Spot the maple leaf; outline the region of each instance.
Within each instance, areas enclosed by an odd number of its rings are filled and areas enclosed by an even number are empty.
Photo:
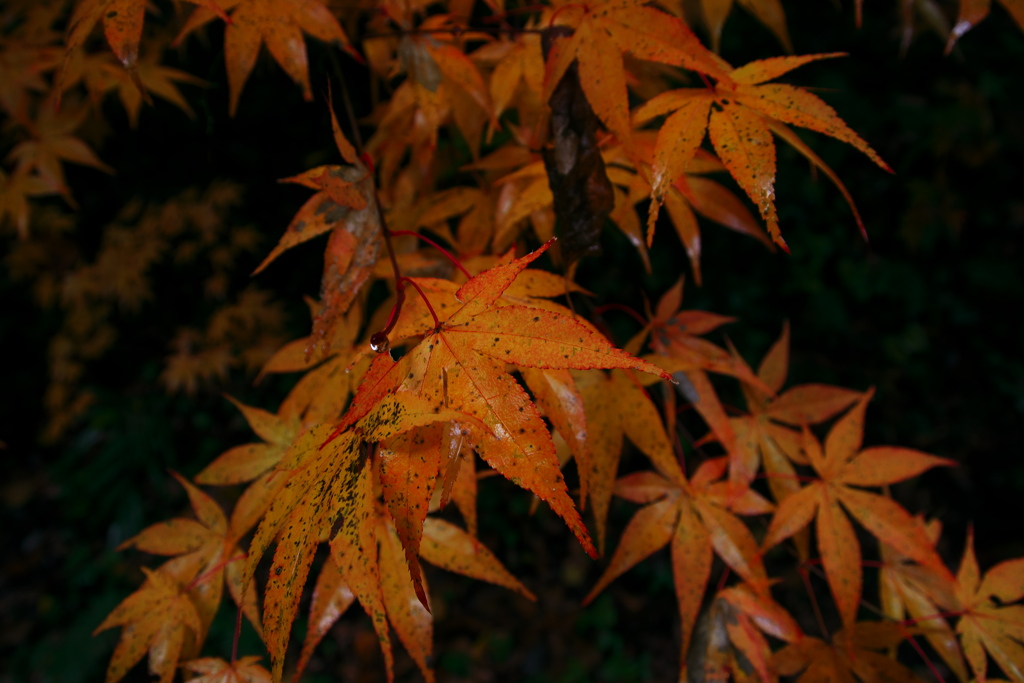
[[[682,629],[681,650],[687,651],[712,567],[712,560],[715,553],[762,596],[768,593],[768,579],[756,541],[747,527],[730,509],[743,514],[759,514],[770,511],[771,506],[749,488],[739,494],[726,482],[716,482],[726,470],[726,458],[716,458],[703,463],[688,482],[675,460],[661,463],[667,474],[643,471],[622,477],[615,485],[615,494],[636,503],[645,504],[628,523],[606,570],[585,598],[582,604],[588,604],[613,580],[662,547],[670,544],[674,581]]]
[[[42,74],[55,67],[59,59],[59,48],[19,40],[8,35],[1,47],[0,56],[0,105],[14,121],[22,123],[30,121],[29,110],[29,92],[46,92],[48,85]]]
[[[31,206],[27,198],[55,194],[60,190],[40,175],[21,169],[16,169],[10,176],[0,169],[0,226],[9,220],[15,227],[20,238],[24,239],[28,237],[30,213]]]
[[[321,365],[305,373],[292,389],[280,406],[279,413],[284,420],[298,420],[302,428],[337,420],[346,406],[352,391],[357,385],[368,365],[367,361],[353,360],[353,343],[358,327],[362,320],[362,309],[355,304],[345,316],[345,321],[335,328],[333,337],[328,345],[327,358]],[[262,373],[296,371],[310,364],[305,361],[310,338],[303,338],[292,342],[284,347],[267,362]],[[295,366],[289,368],[284,365],[289,356],[296,361]]]
[[[187,644],[191,647],[197,646],[202,626],[195,607],[189,598],[182,580],[169,571],[142,569],[147,578],[142,587],[119,604],[95,630],[94,634],[116,626],[123,626],[122,633],[107,670],[106,683],[116,683],[149,651],[149,673],[159,676],[161,683],[172,683],[181,649]]]
[[[130,128],[136,128],[141,107],[144,98],[143,92],[155,95],[173,104],[181,110],[191,119],[195,119],[195,114],[175,84],[182,83],[201,86],[207,85],[205,81],[180,70],[158,64],[161,57],[159,49],[151,49],[136,63],[137,79],[122,69],[107,64],[106,75],[112,89],[116,89],[117,94],[128,115]],[[145,91],[140,91],[135,80],[142,83]]]
[[[701,285],[700,255],[702,250],[700,230],[695,213],[737,232],[753,237],[773,249],[773,243],[741,200],[720,184],[703,176],[709,173],[727,171],[720,161],[709,152],[701,149],[687,162],[684,175],[677,179],[664,196],[665,208],[680,240],[687,252],[696,284]],[[650,185],[644,177],[623,166],[628,161],[621,149],[611,148],[604,153],[609,166],[609,176],[615,184],[626,188],[629,206],[650,199]],[[638,131],[634,137],[642,163],[647,167],[652,163],[656,134],[652,131]],[[640,236],[642,229],[638,226],[635,230],[636,237],[634,241],[651,246],[651,241],[645,242]],[[653,232],[648,231],[647,239],[653,241]],[[623,228],[631,237],[634,233]]]
[[[478,59],[482,57],[485,49],[490,54],[501,53],[492,70],[489,85],[495,116],[500,116],[515,98],[521,104],[528,99],[540,103],[543,92],[544,70],[544,57],[542,49],[541,37],[532,33],[522,33],[514,36],[514,41],[495,42],[478,50],[474,56]],[[524,124],[523,114],[526,107],[520,106],[520,122]],[[524,97],[525,92],[529,94],[529,98]],[[517,92],[523,87],[523,93]]]
[[[849,407],[861,397],[861,393],[849,389],[819,384],[798,385],[780,393],[788,373],[789,339],[789,327],[787,323],[778,339],[765,356],[758,369],[757,376],[776,395],[768,394],[756,386],[744,383],[741,387],[744,393],[750,415],[730,419],[746,472],[756,472],[762,462],[774,498],[778,503],[801,488],[792,463],[808,464],[801,450],[802,441],[801,432],[785,425],[802,426],[824,422]],[[740,355],[733,353],[736,362],[745,364]]]
[[[864,412],[874,390],[867,393],[850,411],[836,422],[826,439],[824,451],[813,435],[804,428],[804,448],[809,462],[820,478],[781,500],[762,545],[767,549],[804,528],[816,517],[817,541],[822,563],[843,622],[848,626],[855,623],[862,590],[861,547],[844,509],[876,537],[922,565],[943,575],[949,574],[920,526],[907,511],[889,498],[854,488],[883,486],[913,477],[935,466],[952,466],[955,462],[909,449],[892,447],[874,447],[862,450]]]
[[[672,90],[649,100],[634,113],[634,122],[640,123],[673,111],[659,130],[652,173],[652,205],[647,230],[652,232],[660,203],[668,188],[680,178],[688,162],[696,153],[707,132],[720,159],[736,181],[758,207],[773,240],[782,247],[787,248],[779,230],[774,200],[776,161],[772,130],[791,142],[794,135],[787,135],[783,124],[797,125],[831,136],[856,148],[885,170],[892,171],[872,148],[841,120],[834,110],[815,95],[798,87],[767,82],[809,62],[840,56],[842,52],[759,60],[729,71],[729,82],[720,81],[715,87]],[[808,157],[834,181],[839,180],[816,155]],[[807,146],[795,145],[800,152],[808,156]],[[854,215],[863,233],[864,227],[854,207]],[[850,198],[844,187],[840,184],[844,196]]]
[[[227,662],[222,659],[213,657],[197,659],[183,663],[183,668],[198,675],[188,679],[188,683],[271,683],[271,675],[265,668],[257,663],[261,657],[255,656],[246,656],[238,659],[233,662]]]
[[[292,220],[278,244],[252,273],[257,275],[284,251],[326,232],[331,232],[326,250],[321,289],[322,304],[314,319],[313,330],[306,348],[307,357],[322,359],[327,352],[334,328],[341,324],[341,318],[351,305],[358,291],[371,275],[382,245],[382,224],[372,174],[345,137],[331,107],[332,129],[336,146],[342,157],[351,166],[321,166],[281,181],[295,183],[318,191],[309,199]]]
[[[259,633],[260,623],[253,585],[246,592],[241,583],[245,554],[239,547],[239,541],[251,528],[252,514],[249,507],[259,502],[251,496],[236,506],[229,523],[218,504],[206,494],[174,472],[175,477],[186,490],[197,519],[177,518],[153,525],[119,545],[119,550],[131,547],[153,554],[176,557],[169,562],[182,568],[176,572],[182,581],[188,581],[187,590],[198,615],[201,628],[197,633],[199,640],[203,640],[220,604],[223,587],[226,583],[232,596]]]
[[[85,107],[66,107],[58,112],[49,99],[41,104],[35,120],[30,128],[31,138],[16,145],[8,154],[8,159],[16,162],[16,172],[35,170],[48,186],[57,189],[72,205],[70,191],[66,184],[61,162],[66,161],[92,167],[113,175],[113,169],[103,163],[87,145],[72,134],[82,123],[90,111]]]
[[[225,29],[224,48],[229,88],[229,115],[235,116],[241,91],[255,65],[261,46],[265,44],[275,60],[302,89],[305,100],[312,101],[312,91],[309,78],[306,48],[301,34],[305,33],[327,43],[332,43],[353,54],[347,37],[334,15],[318,0],[291,0],[287,2],[276,0],[207,0],[191,14],[172,45],[177,46],[189,33],[230,10],[230,20]]]
[[[479,455],[497,471],[545,501],[562,517],[590,555],[597,554],[567,491],[550,434],[537,409],[522,388],[504,369],[508,363],[526,367],[587,369],[597,367],[620,367],[665,375],[651,365],[611,346],[604,337],[565,314],[527,306],[496,304],[520,273],[550,246],[550,242],[530,254],[512,262],[489,269],[460,286],[450,302],[440,301],[436,307],[446,319],[437,318],[432,330],[409,328],[395,337],[418,333],[426,335],[396,363],[382,354],[371,365],[337,433],[366,416],[384,397],[414,395],[435,406],[435,410],[449,409],[464,416],[455,420]],[[398,518],[396,524],[400,530],[407,524]]]
[[[892,622],[860,622],[850,625],[835,634],[829,643],[813,637],[806,637],[797,642],[788,645],[773,656],[770,663],[781,675],[794,676],[801,672],[798,681],[838,681],[853,683],[857,680],[867,683],[875,681],[891,681],[895,683],[918,683],[922,681],[912,671],[893,659],[878,651],[894,648],[908,636],[907,630]]]
[[[624,436],[628,438],[667,477],[679,469],[675,454],[656,407],[635,377],[630,373],[615,370],[609,374],[599,371],[579,372],[575,374],[577,386],[583,399],[588,429],[587,433],[591,457],[589,461],[577,460],[581,481],[586,483],[596,524],[599,549],[604,552],[606,533],[606,519],[615,484]]]
[[[734,376],[745,384],[755,384],[765,395],[774,393],[750,369],[741,359],[699,336],[714,330],[733,319],[722,315],[696,310],[681,310],[683,283],[682,277],[659,301],[650,322],[630,343],[628,347],[638,346],[649,333],[652,347],[658,355],[652,356],[650,360],[672,374],[679,392],[698,412],[722,446],[730,455],[730,480],[749,484],[756,472],[756,464],[745,458],[746,452],[737,447],[737,436],[716,392],[705,371],[709,371]]]
[[[883,543],[881,547],[882,566],[879,573],[880,604],[886,617],[897,622],[903,621],[908,614],[919,631],[962,682],[968,680],[967,670],[958,641],[948,620],[939,614],[956,612],[960,608],[955,592],[955,585],[950,578],[925,567],[910,562],[905,556]],[[924,528],[933,546],[940,536],[941,526],[937,520],[933,520]]]
[[[1017,604],[1024,596],[1024,558],[1008,560],[998,564],[981,575],[973,547],[973,532],[969,532],[956,581],[955,594],[963,612],[955,629],[961,640],[964,656],[977,680],[986,681],[987,662],[985,653],[990,654],[1008,677],[1014,681],[1024,681],[1024,605]]]
[[[554,25],[572,27],[573,35],[555,42],[546,60],[544,101],[547,101],[574,60],[578,63],[580,84],[594,112],[627,149],[632,147],[632,130],[629,117],[625,70],[621,53],[627,52],[636,58],[684,67],[729,82],[728,64],[702,46],[682,20],[646,5],[640,0],[610,0],[606,2],[571,3],[567,1],[555,3]]]
[[[701,337],[728,323],[733,322],[735,318],[705,311],[681,309],[684,281],[681,277],[660,299],[647,326],[640,336],[650,333],[650,345],[656,353],[678,360],[684,365],[709,371],[733,376],[745,383],[759,386],[765,394],[773,393],[744,363],[722,348]]]
[[[379,557],[384,604],[393,627],[428,681],[434,680],[430,664],[432,619],[424,601],[417,595],[408,571],[402,544],[386,514],[380,514],[377,529],[380,551]],[[428,516],[423,527],[423,542],[420,548],[420,556],[429,563],[453,572],[508,588],[533,601],[536,597],[508,572],[483,544],[454,524]],[[309,624],[296,669],[295,680],[300,676],[316,647],[333,625],[356,599],[333,558],[328,558],[318,575],[310,609]],[[382,646],[389,647],[383,640]]]
[[[67,88],[66,79],[70,62],[78,56],[96,25],[101,19],[105,36],[109,46],[118,60],[130,74],[140,93],[145,92],[136,72],[137,63],[145,16],[146,0],[79,0],[68,23],[64,63],[57,78],[56,91],[61,94]],[[187,0],[191,3],[215,8],[214,0]]]
[[[457,34],[461,28],[452,23],[452,16],[442,14],[427,18],[408,35],[404,36],[398,44],[398,54],[420,97],[431,99],[431,94],[439,94],[442,85],[449,86],[444,90],[449,98],[459,99],[459,93],[465,93],[491,121],[493,128],[498,125],[489,88],[475,63],[457,43],[439,39],[446,28]],[[472,145],[478,145],[480,130],[473,126],[465,126],[469,121],[460,116],[462,102],[453,102],[452,113],[466,140]],[[400,25],[410,28],[407,22],[398,21]]]
[[[455,411],[435,409],[408,396],[401,400],[389,397],[368,411],[345,432],[331,436],[331,425],[318,424],[298,435],[266,479],[261,498],[270,501],[252,541],[241,585],[248,586],[261,557],[275,539],[277,543],[265,592],[263,628],[272,661],[274,680],[279,682],[291,628],[316,546],[327,537],[339,516],[343,521],[330,542],[333,556],[351,588],[369,614],[387,653],[390,647],[376,552],[376,516],[369,461],[363,442],[385,441],[409,429],[457,417]],[[387,657],[389,679],[392,665]]]
[[[412,229],[428,228],[452,244],[463,262],[479,256],[485,251],[493,236],[495,227],[496,195],[492,188],[456,187],[435,193],[425,198],[416,209],[418,215],[413,224]],[[447,222],[452,219],[458,219],[457,229],[453,232]],[[406,264],[401,264],[403,273],[407,272]],[[389,267],[387,275],[393,275]]]

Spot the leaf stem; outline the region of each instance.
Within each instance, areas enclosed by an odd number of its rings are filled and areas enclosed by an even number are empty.
[[[807,567],[802,563],[798,568],[798,572],[802,579],[809,597],[820,630],[825,640],[831,640],[831,639],[818,603],[817,597],[810,582],[810,577]]]
[[[414,236],[429,244],[439,251],[457,268],[470,280],[473,276],[468,272],[458,259],[432,239],[420,233],[409,230],[398,230],[389,232],[391,236]]]
[[[558,15],[558,14],[567,9],[577,9],[581,10],[586,14],[587,9],[585,5],[578,3],[569,3],[560,7],[554,12],[549,20],[548,27],[549,29],[554,27],[554,22]]]
[[[641,314],[631,307],[618,303],[609,303],[597,307],[593,309],[593,315],[600,315],[607,311],[616,310],[628,314],[643,326],[647,326],[648,322]]]
[[[237,610],[235,627],[232,645],[231,660],[232,667],[234,665],[237,659],[238,646],[240,638],[241,625],[242,621],[242,606],[240,603]]]
[[[217,572],[223,569],[230,563],[244,559],[248,556],[245,553],[223,560],[205,572],[196,576],[186,587],[185,592],[190,591],[198,585]]]
[[[921,658],[929,670],[939,683],[945,683],[945,680],[934,664],[912,634],[907,634],[906,639],[915,651]]]
[[[441,326],[438,318],[428,298],[418,284],[411,278],[407,277],[402,278],[403,283],[411,284],[417,291],[423,300],[435,323],[435,330],[439,330]]]

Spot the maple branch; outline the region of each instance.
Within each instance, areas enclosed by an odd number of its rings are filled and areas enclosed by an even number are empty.
[[[397,231],[390,231],[390,236],[415,236],[432,246],[439,251],[457,268],[470,280],[473,276],[468,272],[458,259],[432,239],[415,231],[407,230],[399,230]]]
[[[396,302],[392,308],[388,321],[384,329],[373,334],[370,339],[370,345],[372,350],[377,353],[385,353],[390,349],[389,334],[394,327],[398,319],[405,297],[404,287],[400,278],[396,287]]]
[[[355,115],[353,105],[348,90],[343,70],[334,51],[328,51],[329,57],[331,61],[332,67],[340,83],[343,103],[352,133],[356,148],[360,153],[364,153],[364,147],[358,125],[358,120]]]

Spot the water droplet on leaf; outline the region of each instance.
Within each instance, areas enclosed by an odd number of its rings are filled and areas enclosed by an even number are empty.
[[[382,354],[388,352],[390,348],[390,343],[387,334],[383,332],[378,332],[371,336],[370,343],[371,349],[378,354]]]

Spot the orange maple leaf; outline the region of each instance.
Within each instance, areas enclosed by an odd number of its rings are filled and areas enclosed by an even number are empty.
[[[617,370],[610,373],[599,371],[576,372],[576,382],[583,399],[588,429],[588,438],[591,457],[589,461],[576,459],[581,482],[585,482],[591,502],[596,525],[599,549],[604,552],[606,536],[606,520],[612,496],[625,437],[647,456],[655,467],[668,477],[679,468],[676,457],[657,408],[632,373]]]
[[[546,102],[573,61],[577,61],[581,86],[595,113],[626,148],[632,148],[632,129],[629,116],[625,70],[622,55],[627,52],[637,58],[687,68],[726,82],[730,81],[727,63],[706,49],[681,19],[651,7],[641,0],[614,0],[579,3],[565,0],[554,3],[553,25],[571,27],[574,31],[572,36],[557,40],[546,60],[544,98]]]
[[[383,243],[381,217],[371,171],[358,156],[354,148],[344,135],[331,107],[332,130],[337,149],[349,166],[322,165],[281,181],[295,183],[318,191],[308,200],[291,221],[280,241],[252,274],[258,274],[284,251],[329,231],[330,235],[325,254],[321,291],[322,302],[314,318],[313,330],[305,351],[307,357],[320,361],[328,352],[335,328],[342,323],[342,317],[352,304],[359,290],[371,276]]]
[[[700,286],[702,278],[700,266],[701,236],[695,213],[737,232],[753,237],[771,248],[772,241],[740,198],[718,183],[704,176],[709,173],[726,172],[725,166],[712,154],[699,148],[695,155],[686,163],[683,176],[677,179],[664,196],[665,208],[681,242],[686,249],[696,283]],[[629,206],[650,199],[651,188],[646,177],[634,171],[623,149],[612,147],[605,152],[609,178],[615,185],[625,187]],[[643,167],[652,165],[656,142],[656,131],[634,131],[634,139]],[[643,231],[634,210],[629,218],[638,225],[628,230],[622,220],[615,221],[639,248],[649,244],[642,236]]]
[[[520,305],[495,305],[517,276],[550,246],[550,241],[534,252],[511,263],[494,267],[466,282],[454,294],[455,302],[448,302],[431,330],[418,330],[426,336],[396,363],[383,354],[373,362],[336,434],[362,418],[386,396],[415,395],[439,409],[451,409],[480,424],[464,426],[469,441],[485,461],[502,474],[548,503],[564,519],[588,553],[596,557],[596,552],[565,485],[550,434],[537,409],[523,389],[505,370],[508,363],[528,367],[585,369],[594,368],[630,368],[669,377],[654,366],[613,347],[603,336],[566,314]]]
[[[24,169],[16,169],[10,176],[0,169],[0,227],[9,219],[16,229],[19,237],[23,239],[28,238],[31,206],[27,198],[56,194],[59,190],[48,180],[37,174]]]
[[[586,605],[614,579],[662,547],[671,544],[672,566],[682,630],[682,652],[687,650],[716,554],[760,595],[767,596],[768,579],[755,538],[745,524],[734,514],[761,514],[771,510],[771,505],[750,489],[737,493],[727,482],[716,481],[724,474],[727,463],[726,458],[714,458],[703,463],[688,482],[675,460],[662,464],[666,474],[644,471],[625,476],[616,483],[615,493],[628,500],[646,505],[637,512],[628,524],[606,570],[584,600]]]
[[[205,81],[180,70],[164,66],[159,63],[161,56],[159,49],[150,49],[137,63],[137,76],[146,92],[159,97],[173,104],[185,113],[189,118],[194,119],[195,115],[188,103],[178,89],[176,82],[201,86],[207,85]],[[108,63],[106,71],[108,87],[116,90],[118,96],[128,115],[130,128],[137,128],[139,115],[144,96],[129,73]]]
[[[729,317],[701,310],[681,310],[683,282],[682,277],[659,301],[649,324],[630,343],[629,347],[640,344],[649,332],[651,346],[658,355],[651,356],[650,360],[672,374],[677,383],[677,390],[696,409],[710,429],[713,436],[730,455],[730,479],[745,484],[751,481],[757,469],[744,458],[745,453],[737,447],[737,439],[730,420],[706,372],[710,371],[735,377],[745,384],[751,384],[767,395],[774,393],[741,359],[700,336],[708,333],[733,320]]]
[[[969,680],[962,652],[955,634],[948,620],[942,614],[955,613],[959,606],[955,593],[956,585],[949,577],[912,562],[900,553],[883,543],[881,547],[882,566],[879,572],[879,584],[880,604],[886,617],[897,622],[902,621],[909,614],[918,630],[961,681]],[[925,532],[933,545],[937,542],[941,531],[941,525],[936,519],[925,525]]]
[[[197,519],[177,518],[152,525],[120,545],[119,549],[131,547],[149,553],[174,557],[154,572],[147,570],[147,581],[141,588],[123,601],[97,628],[97,632],[116,626],[125,626],[108,668],[107,683],[117,683],[148,649],[150,653],[149,670],[167,683],[172,680],[179,658],[195,656],[220,605],[224,584],[259,633],[260,623],[254,585],[244,587],[242,571],[246,554],[239,549],[239,539],[248,532],[263,506],[262,496],[244,495],[239,501],[229,521],[214,499],[175,473],[188,495]]]
[[[745,383],[741,385],[751,415],[730,419],[745,472],[756,472],[762,462],[774,500],[779,503],[801,487],[792,463],[809,464],[801,451],[801,432],[787,425],[801,426],[820,423],[831,418],[854,403],[861,396],[860,392],[840,387],[818,384],[799,385],[780,393],[788,373],[789,341],[789,326],[787,322],[778,340],[765,356],[758,369],[757,376],[776,395],[768,394],[756,386]],[[746,364],[738,354],[734,353],[735,362]]]
[[[147,4],[147,0],[79,0],[68,23],[67,37],[65,43],[65,60],[57,79],[56,91],[61,94],[66,88],[65,80],[71,60],[77,58],[97,23],[102,19],[103,30],[108,44],[118,60],[131,75],[141,94],[145,92],[136,70]],[[213,0],[187,0],[207,8],[217,8]],[[206,9],[220,16],[225,17],[222,10]]]
[[[167,563],[179,568],[173,571],[182,581],[188,581],[187,590],[199,617],[203,629],[199,632],[200,640],[204,638],[220,603],[225,582],[236,603],[241,606],[259,634],[260,622],[254,586],[244,591],[241,582],[246,554],[240,549],[239,540],[251,529],[254,518],[252,514],[261,512],[261,500],[252,496],[244,497],[236,506],[229,522],[219,506],[212,498],[183,478],[173,472],[175,477],[186,490],[197,519],[177,518],[152,525],[120,545],[119,550],[131,547],[157,555],[176,556]]]
[[[312,101],[306,47],[301,34],[305,33],[327,43],[333,43],[350,52],[349,41],[334,14],[318,0],[292,0],[285,2],[274,0],[205,0],[189,17],[173,44],[177,45],[190,33],[218,16],[224,17],[226,12],[231,11],[230,20],[225,28],[224,49],[230,95],[229,114],[235,116],[241,91],[255,65],[261,46],[265,44],[275,60],[302,89],[306,101]]]
[[[7,158],[16,162],[16,172],[35,170],[48,186],[57,190],[74,206],[70,191],[67,186],[62,166],[63,161],[89,166],[113,175],[114,170],[102,162],[82,140],[74,136],[73,132],[83,123],[90,111],[85,107],[68,107],[58,112],[49,99],[40,104],[36,117],[29,129],[31,138],[16,145],[8,154]]]
[[[911,478],[935,466],[953,466],[955,462],[909,449],[893,447],[875,447],[862,450],[864,412],[874,391],[869,391],[848,413],[836,422],[826,439],[824,452],[814,436],[805,428],[803,445],[809,461],[820,478],[781,501],[762,545],[767,549],[804,528],[816,517],[818,548],[827,578],[844,624],[850,626],[855,623],[862,590],[861,547],[844,508],[876,537],[924,566],[944,575],[949,575],[922,528],[906,510],[888,497],[864,491],[857,487],[877,487]]]
[[[432,644],[432,618],[426,603],[418,597],[408,571],[402,544],[386,514],[381,513],[376,531],[379,547],[379,560],[383,598],[389,621],[428,682],[435,680],[430,663]],[[466,576],[508,588],[533,601],[536,597],[503,567],[498,559],[480,542],[454,524],[428,516],[423,527],[423,542],[420,548],[420,557],[431,564]],[[296,668],[296,681],[304,669],[316,647],[331,627],[353,602],[356,597],[333,558],[328,558],[321,570],[314,589],[307,632]],[[383,639],[381,647],[391,647]],[[385,650],[385,657],[390,657],[390,652]]]
[[[985,681],[987,669],[986,650],[1010,678],[1015,681],[1024,680],[1024,605],[1018,603],[1024,596],[1024,557],[1001,562],[981,575],[973,547],[973,531],[968,536],[962,560],[956,579],[956,596],[963,611],[955,629],[960,637],[965,658],[978,681]]]
[[[260,559],[272,543],[277,543],[265,592],[263,628],[273,665],[274,680],[279,682],[290,630],[317,545],[330,537],[332,553],[346,580],[369,614],[384,645],[389,643],[376,551],[375,530],[376,518],[369,457],[362,443],[384,441],[410,429],[440,421],[471,418],[453,411],[433,408],[427,402],[408,396],[399,399],[387,397],[351,425],[351,429],[330,438],[330,424],[319,424],[298,434],[273,470],[256,483],[263,487],[258,498],[269,502],[252,542],[241,585],[248,587]],[[340,516],[343,522],[331,539],[331,530]]]
[[[171,683],[174,677],[179,656],[184,646],[197,647],[202,627],[195,607],[189,598],[183,580],[169,571],[142,569],[148,578],[142,587],[119,604],[96,629],[94,634],[116,626],[123,626],[122,633],[107,670],[106,683],[117,683],[149,651],[149,672],[160,677],[160,683]]]
[[[849,194],[832,171],[784,125],[791,124],[811,129],[852,145],[885,170],[892,171],[869,145],[842,121],[833,109],[812,93],[792,85],[765,83],[809,62],[840,56],[842,52],[760,60],[729,71],[729,80],[712,87],[672,90],[652,98],[635,112],[634,121],[638,124],[673,111],[659,131],[652,174],[652,205],[648,224],[649,242],[663,195],[682,175],[687,164],[697,151],[707,133],[720,159],[736,181],[758,207],[775,242],[786,248],[779,229],[774,197],[776,161],[772,131],[791,143],[835,181],[849,202]],[[850,201],[859,228],[865,232],[859,215]]]
[[[22,123],[30,120],[29,111],[29,92],[46,92],[48,85],[42,74],[54,68],[59,60],[59,48],[20,39],[10,33],[6,33],[4,42],[0,49],[0,105],[14,121]]]

